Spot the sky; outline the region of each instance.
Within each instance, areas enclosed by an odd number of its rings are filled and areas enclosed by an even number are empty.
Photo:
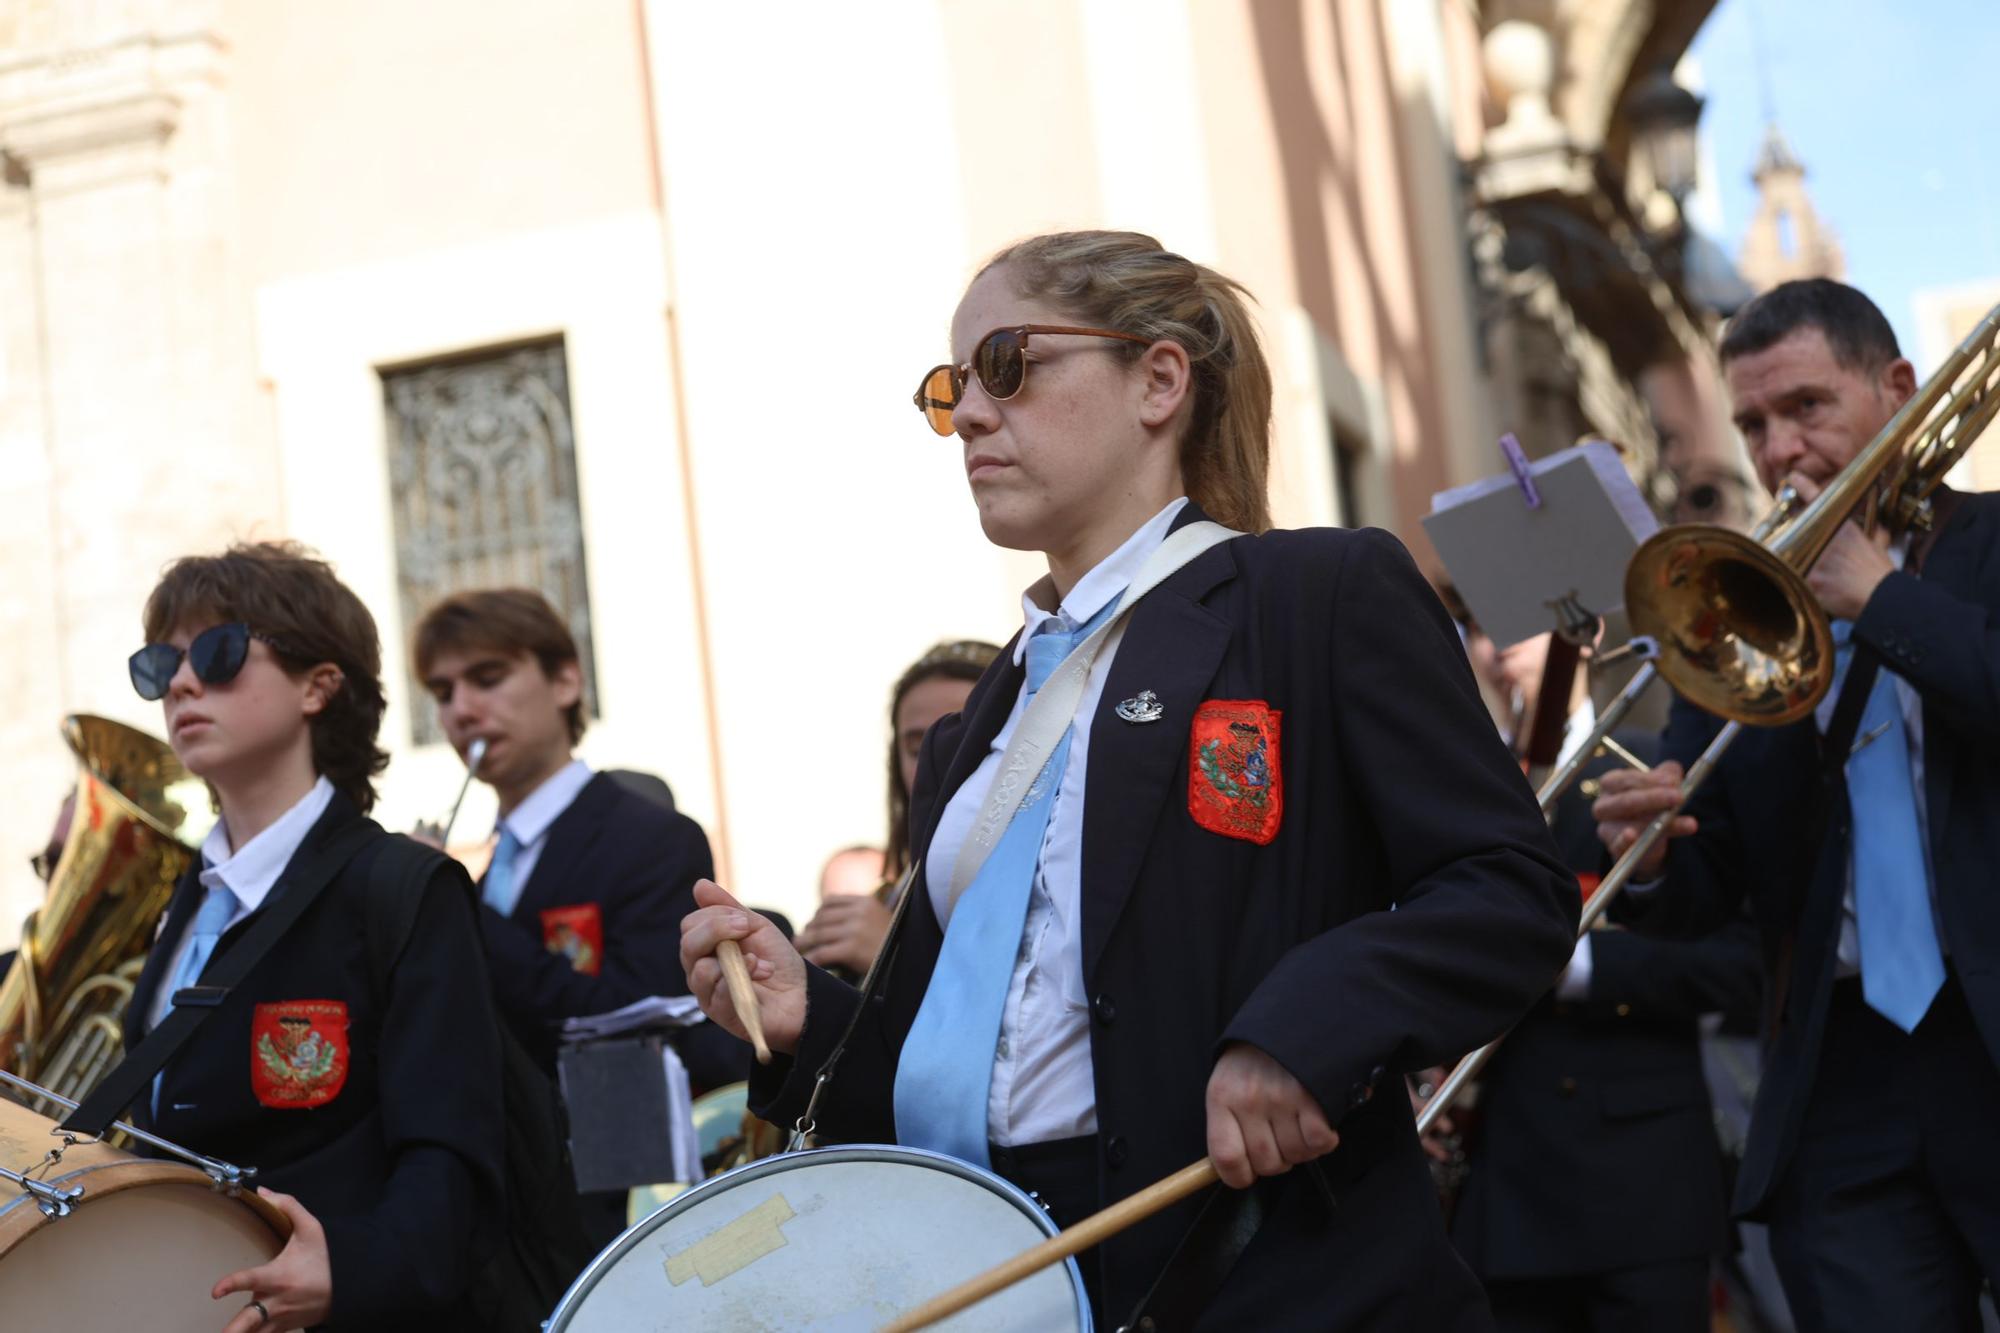
[[[1697,221],[1734,258],[1757,199],[1749,174],[1772,116],[1808,173],[1807,186],[1822,220],[1831,224],[1846,253],[1847,280],[1875,298],[1913,359],[1921,350],[1911,296],[1921,289],[2000,278],[2000,0],[1720,0],[1691,49],[1706,102],[1700,129],[1709,177],[1691,204]]]

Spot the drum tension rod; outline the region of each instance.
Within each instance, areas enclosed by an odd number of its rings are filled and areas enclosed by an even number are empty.
[[[52,1218],[66,1217],[84,1193],[82,1186],[65,1189],[1,1167],[0,1178],[14,1183],[35,1200],[38,1209],[46,1216]]]
[[[207,1174],[218,1191],[233,1195],[251,1186],[257,1173],[255,1168],[246,1168],[208,1157],[119,1120],[111,1128],[123,1132],[136,1141],[177,1157],[197,1167]],[[77,1108],[77,1102],[4,1070],[0,1070],[0,1081],[70,1110]],[[53,1131],[65,1140],[65,1148],[76,1143],[98,1141],[58,1129]],[[0,1178],[20,1180],[18,1176],[0,1167]],[[58,1158],[64,1149],[56,1149],[53,1154]],[[83,1191],[79,1187],[73,1194],[79,1197]]]

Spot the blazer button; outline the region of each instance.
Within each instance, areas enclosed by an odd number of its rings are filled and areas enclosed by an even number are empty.
[[[1563,1077],[1558,1084],[1558,1094],[1565,1098],[1573,1098],[1576,1094],[1578,1085],[1574,1077]]]
[[[1629,1003],[1619,1003],[1615,1009],[1617,1016],[1622,1017],[1628,1017],[1631,1012],[1631,1007]]]
[[[1111,997],[1106,993],[1100,993],[1092,1002],[1092,1012],[1100,1024],[1108,1027],[1114,1023],[1116,1015],[1116,1007]]]
[[[1106,1141],[1104,1150],[1107,1163],[1113,1170],[1123,1166],[1129,1156],[1129,1146],[1123,1136],[1113,1135]]]

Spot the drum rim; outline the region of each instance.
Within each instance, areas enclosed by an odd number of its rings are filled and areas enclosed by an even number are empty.
[[[121,1154],[114,1160],[96,1162],[41,1180],[65,1189],[83,1183],[86,1192],[73,1205],[78,1210],[87,1208],[97,1201],[126,1191],[164,1184],[198,1187],[242,1203],[270,1232],[280,1248],[292,1234],[289,1218],[253,1189],[232,1190],[221,1187],[209,1175],[189,1165]],[[62,1224],[63,1218],[52,1218],[35,1207],[33,1197],[24,1190],[0,1203],[0,1258],[43,1226]],[[12,1225],[23,1206],[31,1223],[16,1232]]]
[[[778,1170],[781,1165],[806,1161],[837,1162],[892,1162],[933,1167],[984,1187],[1012,1203],[1049,1238],[1061,1231],[1047,1212],[1024,1191],[1003,1177],[953,1156],[921,1148],[881,1144],[847,1144],[782,1153],[754,1161],[691,1187],[635,1222],[596,1255],[571,1284],[542,1326],[544,1333],[556,1333],[574,1303],[581,1301],[595,1286],[604,1271],[637,1246],[648,1223],[708,1195],[724,1192],[721,1187],[740,1178],[746,1181]],[[1085,1289],[1074,1257],[1063,1261],[1069,1276],[1082,1331],[1090,1333],[1094,1325]]]

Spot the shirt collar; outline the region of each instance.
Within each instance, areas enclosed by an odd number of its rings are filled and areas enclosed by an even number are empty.
[[[225,884],[239,901],[238,915],[254,912],[261,906],[305,838],[329,806],[335,790],[327,778],[321,775],[309,792],[269,826],[232,853],[226,829],[219,820],[210,831],[202,849],[205,865],[198,878],[206,889]]]
[[[1023,593],[1024,630],[1014,646],[1013,661],[1018,665],[1024,660],[1026,643],[1049,620],[1060,617],[1066,629],[1073,630],[1085,624],[1131,584],[1148,557],[1163,542],[1177,515],[1189,501],[1184,495],[1172,501],[1129,536],[1126,541],[1079,580],[1055,611],[1046,610],[1037,600],[1038,595],[1046,597],[1051,589],[1046,575]]]
[[[550,826],[572,803],[594,774],[583,760],[573,759],[540,785],[500,822],[501,827],[511,830],[523,848],[535,845],[545,836]]]

